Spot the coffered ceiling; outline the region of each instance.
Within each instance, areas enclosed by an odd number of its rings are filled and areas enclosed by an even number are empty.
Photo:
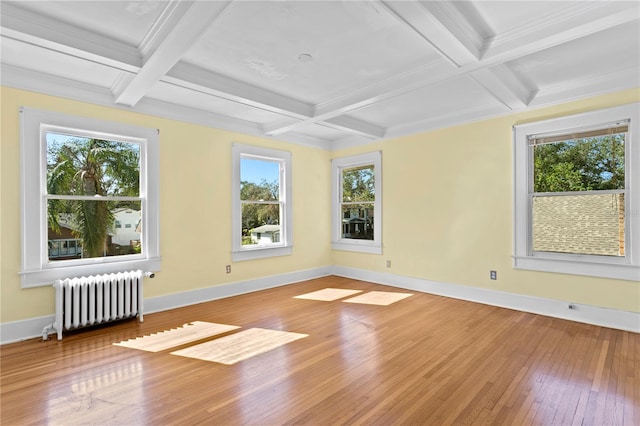
[[[4,85],[256,135],[325,148],[330,150],[405,135],[640,86],[640,1],[269,1],[52,1],[1,1],[1,81]]]

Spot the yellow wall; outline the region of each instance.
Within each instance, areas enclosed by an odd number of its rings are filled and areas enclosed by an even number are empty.
[[[512,125],[640,101],[640,91],[636,89],[563,105],[530,111],[396,139],[333,153],[333,157],[377,150],[382,150],[383,174],[383,256],[334,251],[332,259],[335,265],[390,273],[446,283],[463,285],[636,312],[640,312],[640,282],[616,280],[518,270],[512,269]],[[489,280],[489,270],[498,270],[498,280]],[[385,266],[387,260],[391,260],[391,269]]]
[[[122,122],[160,129],[161,183],[161,239],[162,271],[145,288],[145,297],[159,296],[278,274],[326,266],[331,264],[521,294],[636,312],[640,312],[640,284],[636,282],[514,270],[511,265],[512,241],[512,125],[639,101],[640,91],[634,90],[386,141],[334,153],[206,127],[7,88],[1,88],[0,205],[0,254],[1,282],[0,323],[53,314],[53,290],[49,287],[21,289],[18,273],[20,266],[19,144],[18,109],[20,105]],[[292,256],[232,263],[232,274],[226,275],[224,266],[231,263],[231,142],[265,146],[291,151],[293,155],[294,245]],[[383,256],[330,250],[330,158],[381,149],[383,155]],[[498,270],[498,281],[488,280],[489,269]],[[386,260],[393,261],[390,269],[385,267]]]
[[[18,108],[23,106],[103,119],[160,129],[160,207],[162,271],[145,286],[145,297],[159,296],[228,283],[326,266],[330,264],[330,245],[326,236],[330,225],[329,153],[322,150],[224,131],[186,123],[2,87],[1,92],[1,195],[1,303],[0,322],[6,322],[53,314],[53,291],[51,287],[21,289],[18,273],[20,266],[20,153]],[[293,208],[293,255],[260,260],[231,263],[231,142],[263,146],[292,152]],[[232,263],[232,273],[227,275],[224,268]]]

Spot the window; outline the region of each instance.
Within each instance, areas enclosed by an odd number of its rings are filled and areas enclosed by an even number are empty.
[[[332,220],[333,224],[332,247],[338,250],[342,250],[381,254],[382,250],[381,237],[381,152],[374,152],[365,154],[339,158],[332,160]]]
[[[49,285],[56,279],[74,276],[114,272],[129,269],[156,271],[160,269],[158,223],[158,134],[157,130],[27,108],[21,109],[22,189],[22,287]],[[136,210],[147,224],[145,232],[134,245],[128,239],[125,246],[116,243],[122,230],[122,222],[116,219],[117,212],[123,209]]]
[[[287,152],[238,144],[232,146],[233,176],[233,204],[232,259],[236,261],[291,254],[292,246],[291,159],[291,154]]]
[[[619,107],[551,120],[514,126],[515,160],[515,215],[514,268],[634,280],[640,279],[640,225],[638,220],[640,180],[638,120],[639,114],[638,103]]]

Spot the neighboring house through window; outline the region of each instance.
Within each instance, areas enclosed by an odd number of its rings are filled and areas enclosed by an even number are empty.
[[[373,152],[364,154],[333,159],[332,167],[332,248],[339,250],[355,251],[382,254],[381,233],[381,202],[382,198],[381,185],[381,152]]]
[[[159,139],[157,130],[27,108],[21,109],[22,189],[22,229],[23,253],[21,274],[23,287],[49,285],[56,279],[74,276],[98,274],[133,269],[156,271],[160,269],[158,207],[158,145]],[[119,233],[123,232],[120,212],[134,212],[132,220],[142,219],[146,223],[144,235],[130,233],[125,240],[118,240]]]
[[[234,144],[232,148],[233,174],[233,228],[232,259],[236,261],[291,254],[292,239],[291,154],[288,152],[239,144]]]
[[[539,122],[514,126],[515,160],[515,217],[514,266],[518,268],[632,280],[640,280],[640,227],[638,211],[640,206],[640,144],[638,128],[639,112],[638,103],[614,108]]]

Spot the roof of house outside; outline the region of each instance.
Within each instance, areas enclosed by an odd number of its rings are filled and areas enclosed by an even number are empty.
[[[259,227],[251,229],[250,233],[271,233],[275,232],[280,231],[280,225],[272,225],[266,224],[268,225],[263,225]]]

